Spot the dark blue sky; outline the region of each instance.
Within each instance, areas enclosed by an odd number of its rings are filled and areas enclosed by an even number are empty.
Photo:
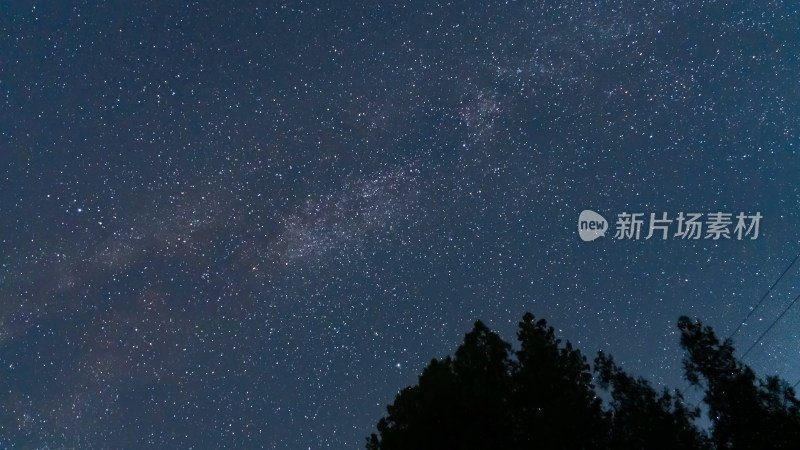
[[[359,448],[398,390],[412,383],[430,359],[452,353],[477,318],[511,341],[525,310],[545,319],[591,358],[598,349],[611,353],[624,368],[661,386],[684,387],[675,323],[681,314],[700,319],[727,337],[799,252],[800,10],[790,2],[470,2],[466,3],[308,2],[36,2],[0,1],[0,442],[4,446],[103,448]],[[579,240],[576,220],[583,209],[598,211],[614,225],[617,213],[761,213],[759,239],[639,240]],[[744,360],[759,372],[800,381],[800,307],[790,310]],[[794,266],[733,340],[741,353],[770,325],[797,293],[800,275]]]

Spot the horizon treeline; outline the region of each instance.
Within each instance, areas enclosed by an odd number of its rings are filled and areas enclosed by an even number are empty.
[[[678,321],[680,344],[685,352],[683,363],[684,378],[701,391],[710,421],[709,429],[699,427],[700,408],[686,403],[679,389],[658,391],[646,379],[629,375],[616,364],[612,356],[599,352],[591,367],[584,355],[568,342],[563,345],[546,322],[526,313],[518,327],[519,350],[512,351],[512,346],[478,320],[452,357],[432,360],[419,377],[418,384],[401,390],[377,425],[378,433],[367,438],[367,450],[421,449],[671,449],[735,450],[752,449],[800,449],[800,403],[788,383],[775,376],[759,378],[752,369],[734,356],[731,340],[720,341],[711,328],[682,315]],[[608,393],[609,401],[605,405],[598,395],[598,388]]]

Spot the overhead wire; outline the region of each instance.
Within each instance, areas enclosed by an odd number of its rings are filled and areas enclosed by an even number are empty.
[[[774,288],[780,281],[800,257],[800,252],[798,254],[765,293],[761,298],[758,303],[754,306],[746,316],[738,325],[729,336],[728,339],[731,339],[749,319],[752,315],[764,301],[769,295]]]
[[[741,359],[744,359],[752,350],[780,320],[792,307],[800,298],[800,293],[794,299],[781,313],[772,323],[756,340],[748,349],[742,356]]]
[[[745,317],[729,335],[728,340],[732,339],[741,328],[745,324],[771,293],[775,287],[794,265],[800,257],[800,253],[798,253],[790,263],[773,283],[756,304]],[[745,352],[741,357],[742,361],[769,332],[778,322],[792,307],[800,298],[799,294],[782,312]],[[800,385],[800,379],[792,386],[794,388]],[[698,402],[694,402],[692,406],[696,407]]]

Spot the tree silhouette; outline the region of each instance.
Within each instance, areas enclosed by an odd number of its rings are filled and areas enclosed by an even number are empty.
[[[759,381],[751,369],[736,359],[730,341],[719,342],[712,329],[682,316],[677,324],[681,332],[680,344],[686,352],[684,363],[685,376],[693,384],[705,390],[705,400],[712,420],[710,437],[694,424],[700,410],[687,407],[679,390],[657,392],[645,379],[629,376],[608,356],[601,352],[596,356],[594,369],[600,386],[611,395],[605,410],[592,382],[592,372],[584,356],[568,342],[562,345],[546,322],[526,312],[518,330],[519,351],[511,352],[511,346],[478,320],[451,358],[435,359],[424,369],[417,385],[403,389],[377,425],[378,434],[372,434],[367,441],[368,450],[420,449],[724,449],[800,448],[800,406],[791,387],[774,376]]]
[[[709,443],[705,435],[692,422],[699,416],[699,409],[686,407],[681,393],[677,389],[671,394],[665,388],[659,396],[648,381],[641,378],[633,378],[616,365],[612,357],[600,352],[595,361],[600,386],[610,391],[613,420],[611,432],[611,447],[615,449],[694,449],[709,448]]]
[[[800,448],[800,402],[796,399],[794,390],[785,382],[773,376],[762,380],[757,379],[753,371],[733,356],[734,350],[730,339],[720,343],[712,329],[697,321],[693,322],[688,317],[682,316],[677,324],[681,332],[681,344],[687,354],[684,360],[685,375],[689,382],[705,390],[704,401],[708,407],[713,426],[711,435],[716,448],[747,449],[795,449]]]
[[[563,349],[544,319],[536,322],[532,314],[525,314],[518,335],[521,346],[514,361],[511,357],[511,346],[478,321],[457,350],[453,359],[433,360],[420,376],[418,385],[404,389],[387,408],[388,416],[378,422],[379,439],[374,433],[368,440],[367,449],[503,449],[526,448],[580,449],[603,448],[607,439],[607,419],[593,390],[591,372],[585,358],[568,344]]]
[[[374,449],[432,449],[453,448],[478,449],[511,448],[514,435],[509,400],[513,396],[509,376],[511,364],[509,356],[511,346],[478,321],[456,352],[455,359],[433,360],[420,376],[418,385],[406,388],[397,396],[393,405],[387,406],[388,416],[379,421],[378,427],[381,437],[380,441],[373,434],[367,448]]]
[[[519,325],[518,338],[521,348],[516,354],[519,367],[511,375],[515,389],[513,412],[517,420],[518,448],[550,448],[567,449],[602,448],[607,440],[608,419],[601,406],[601,400],[595,395],[590,366],[586,363],[586,358],[568,342],[562,348],[560,340],[555,338],[553,327],[548,327],[545,320],[536,321],[532,314],[526,313]]]

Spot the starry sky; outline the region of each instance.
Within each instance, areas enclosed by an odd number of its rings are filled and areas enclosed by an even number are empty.
[[[451,354],[478,318],[510,341],[525,310],[544,318],[591,359],[599,349],[613,354],[625,369],[663,386],[684,388],[676,322],[681,313],[702,320],[727,338],[800,250],[800,160],[798,152],[800,125],[800,9],[789,1],[674,1],[302,2],[20,1],[0,2],[0,446],[46,448],[360,448],[396,393],[416,379],[430,359]],[[762,214],[758,239],[643,239],[613,239],[616,216],[623,212],[677,216],[680,212]],[[790,309],[744,360],[759,372],[800,381],[799,306]],[[800,268],[794,266],[733,338],[741,355],[800,292]],[[605,216],[611,229],[606,237],[587,243],[578,238],[578,214],[587,208]]]

